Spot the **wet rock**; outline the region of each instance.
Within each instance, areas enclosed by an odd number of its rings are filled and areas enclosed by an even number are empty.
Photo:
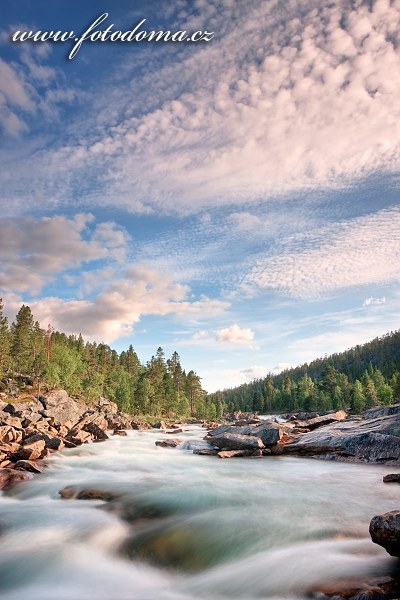
[[[101,509],[114,514],[125,521],[132,524],[141,521],[153,521],[167,517],[174,513],[174,509],[168,506],[145,501],[143,499],[133,498],[116,498],[101,507]]]
[[[369,531],[373,542],[385,548],[386,551],[392,556],[400,557],[400,510],[396,510],[379,515],[373,517],[370,523]]]
[[[106,431],[108,427],[108,422],[103,414],[96,412],[90,412],[84,414],[83,418],[82,418],[73,426],[79,429],[83,429],[89,432],[92,425],[103,431]]]
[[[183,441],[184,440],[178,439],[169,439],[167,440],[157,440],[155,443],[156,446],[158,446],[166,448],[174,448],[180,445]]]
[[[26,460],[20,460],[16,462],[14,467],[16,470],[20,470],[27,471],[35,473],[40,473],[44,471],[44,467],[39,463],[34,461]]]
[[[152,427],[158,429],[167,429],[167,426],[165,422],[163,421],[158,421],[153,424]]]
[[[375,418],[385,416],[396,415],[400,415],[400,403],[399,403],[388,406],[384,406],[372,408],[367,410],[363,412],[363,417],[367,419]]]
[[[183,430],[179,428],[175,428],[177,429],[170,430],[166,430],[165,433],[170,434],[178,434],[183,433]]]
[[[262,441],[259,437],[237,433],[232,433],[228,431],[218,435],[206,436],[206,440],[210,442],[215,446],[223,450],[256,450],[264,448],[264,445]]]
[[[95,423],[93,422],[88,422],[83,428],[84,431],[90,433],[95,441],[104,441],[108,439],[109,439],[109,437],[106,432]]]
[[[207,436],[204,438],[212,443],[217,439],[226,434],[238,435],[255,437],[260,439],[265,447],[271,447],[279,441],[283,435],[284,427],[274,422],[265,420],[258,424],[255,424],[242,426],[222,425],[208,432]],[[214,444],[221,448],[222,448],[219,442]]]
[[[108,501],[112,500],[119,496],[114,493],[109,491],[96,488],[83,488],[79,486],[70,485],[72,486],[67,486],[58,492],[61,497],[65,499],[93,500],[92,499]]]
[[[29,437],[25,438],[23,443],[24,445],[33,443],[40,440],[43,440],[46,448],[58,451],[64,448],[64,441],[60,437],[48,435],[49,434],[39,432],[29,436]]]
[[[218,454],[218,449],[210,448],[199,448],[193,450],[193,454],[202,455],[212,455],[214,456]]]
[[[66,441],[72,442],[75,446],[78,445],[89,442],[92,440],[92,436],[89,432],[75,428],[73,428],[68,434],[65,439],[64,442],[67,446]]]
[[[250,450],[231,450],[227,451],[220,451],[216,454],[221,458],[223,459],[227,458],[240,457],[249,456],[253,454],[254,453]]]
[[[0,468],[0,489],[5,489],[17,483],[33,478],[33,473],[27,472],[29,471],[24,471],[16,470],[8,468]]]
[[[400,483],[400,473],[394,473],[392,474],[388,474],[383,477],[383,482],[387,483],[388,482],[393,482]]]
[[[114,437],[115,435],[120,436],[127,436],[127,432],[124,430],[116,429],[118,430],[114,430],[113,433]]]

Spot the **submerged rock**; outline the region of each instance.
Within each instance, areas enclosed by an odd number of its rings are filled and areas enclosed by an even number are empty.
[[[386,551],[392,556],[400,557],[400,510],[396,510],[373,517],[370,523],[369,531],[373,542],[385,548]]]
[[[65,487],[58,492],[61,497],[65,499],[72,499],[87,500],[98,499],[106,501],[112,500],[118,497],[118,494],[116,494],[107,490],[103,490],[96,488],[86,488],[79,486],[71,485]]]
[[[383,482],[387,483],[388,482],[393,482],[400,483],[400,473],[394,473],[392,474],[388,474],[383,477]]]
[[[39,463],[34,461],[24,460],[20,460],[15,463],[14,468],[17,470],[29,471],[35,473],[40,473],[44,471],[44,466]]]
[[[18,470],[7,468],[0,468],[0,489],[4,489],[9,487],[17,483],[33,478],[33,473],[26,471]]]
[[[168,448],[174,448],[183,443],[183,439],[168,439],[166,440],[157,440],[155,443],[156,447],[157,446]]]

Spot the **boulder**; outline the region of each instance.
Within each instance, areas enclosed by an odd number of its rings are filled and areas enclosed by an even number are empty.
[[[252,450],[229,450],[227,451],[223,451],[217,452],[217,454],[220,458],[224,459],[225,458],[240,457],[249,456],[252,454]]]
[[[347,418],[347,413],[342,410],[336,412],[323,415],[297,422],[297,427],[306,428],[310,430],[338,421],[342,421]]]
[[[86,443],[92,440],[92,436],[89,432],[75,428],[73,428],[68,434],[64,441],[68,441],[71,442],[76,446],[77,445],[82,445],[80,444]]]
[[[400,403],[387,406],[382,406],[369,409],[363,412],[363,417],[367,419],[375,418],[385,416],[396,415],[394,414],[400,415]]]
[[[396,510],[379,515],[373,517],[370,523],[369,531],[373,542],[385,548],[386,551],[392,556],[400,557],[400,510]]]
[[[86,410],[86,406],[82,403],[70,398],[65,390],[56,390],[43,397],[43,404],[45,407],[41,414],[45,417],[52,418],[54,423],[61,425],[67,421],[77,422]]]
[[[67,486],[58,492],[61,497],[65,499],[80,499],[87,500],[98,499],[106,501],[109,501],[116,498],[115,494],[111,492],[94,488],[83,488],[79,486],[70,485],[72,486]]]
[[[157,440],[155,443],[156,446],[158,446],[166,448],[174,448],[181,444],[183,440],[179,439],[169,439],[165,440]]]
[[[400,483],[400,473],[394,473],[392,474],[388,474],[383,477],[383,482],[387,483],[388,482],[393,482]]]
[[[356,461],[377,462],[385,462],[400,463],[400,416],[396,414],[362,421],[355,419],[331,424],[298,436],[280,447],[283,453],[293,452],[298,454],[351,459]]]
[[[30,444],[40,440],[43,440],[45,444],[45,447],[49,449],[58,451],[63,449],[64,445],[63,441],[60,437],[54,436],[49,435],[45,433],[36,433],[24,439],[23,445]]]
[[[167,429],[167,426],[165,422],[163,421],[158,421],[153,424],[152,427],[158,429]]]
[[[97,412],[90,412],[84,414],[82,419],[79,420],[75,425],[75,427],[89,431],[90,431],[90,425],[94,425],[103,431],[106,431],[108,427],[108,423],[105,417],[101,413]],[[89,429],[85,428],[89,425]]]
[[[120,436],[127,436],[127,432],[124,430],[117,429],[113,431],[113,432],[114,437],[115,435]]]
[[[183,430],[179,428],[175,428],[177,429],[170,430],[166,430],[165,433],[170,434],[176,434],[183,433]]]
[[[44,467],[39,463],[34,461],[26,460],[20,460],[15,463],[14,469],[18,470],[29,471],[35,473],[40,473],[44,471]]]
[[[271,421],[266,420],[261,422],[258,424],[254,424],[241,426],[223,425],[209,431],[205,439],[211,443],[214,443],[214,440],[220,438],[221,435],[229,434],[255,437],[260,439],[265,447],[271,447],[279,441],[283,435],[284,431],[284,426],[283,426]],[[219,443],[215,443],[218,447],[222,447]]]
[[[24,460],[32,461],[42,457],[42,455],[45,449],[45,444],[44,440],[38,440],[34,442],[20,447],[17,452],[16,455],[19,459]]]
[[[94,422],[88,422],[83,428],[84,431],[90,433],[95,441],[104,441],[108,439],[109,439],[109,437],[105,431]]]
[[[6,425],[0,427],[0,443],[20,443],[22,440],[23,434],[22,430],[14,429],[13,427]]]
[[[202,455],[214,455],[214,456],[218,454],[218,449],[209,447],[211,448],[197,448],[193,450],[193,454]]]
[[[114,414],[118,413],[118,407],[116,403],[107,399],[103,397],[102,397],[97,400],[97,401],[95,406],[97,410],[98,411],[104,414]]]
[[[14,484],[20,482],[33,478],[33,473],[27,472],[29,471],[24,471],[16,470],[8,468],[0,468],[0,489],[4,489],[9,487]]]
[[[264,445],[261,438],[250,435],[245,435],[238,433],[232,433],[228,431],[219,435],[214,435],[210,437],[206,436],[206,440],[221,449],[234,450],[256,450],[264,448]]]

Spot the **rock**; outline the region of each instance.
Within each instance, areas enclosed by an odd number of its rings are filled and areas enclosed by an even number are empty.
[[[5,417],[1,418],[1,421],[2,425],[7,425],[14,428],[21,429],[22,427],[22,423],[20,418],[12,415],[6,412]]]
[[[199,448],[193,450],[193,454],[202,455],[214,455],[214,456],[218,454],[218,449],[210,448]]]
[[[396,510],[379,515],[373,517],[370,523],[369,531],[373,542],[385,548],[386,551],[392,556],[400,557],[400,510]]]
[[[206,436],[206,440],[221,449],[236,450],[256,450],[264,448],[262,440],[258,437],[236,433],[232,433],[228,431],[218,435]]]
[[[167,426],[164,421],[158,421],[152,425],[153,428],[160,429],[167,429]]]
[[[17,470],[21,470],[28,471],[36,473],[40,473],[44,471],[44,467],[38,463],[34,461],[26,460],[18,460],[14,467]]]
[[[84,443],[86,443],[92,440],[92,436],[89,432],[75,428],[73,428],[68,434],[64,441],[66,440],[71,442],[75,445],[80,445]]]
[[[42,454],[45,449],[45,444],[44,440],[39,440],[29,444],[20,447],[16,454],[19,459],[24,460],[28,460],[32,461],[42,457]]]
[[[95,441],[104,441],[108,439],[109,439],[109,437],[105,431],[101,428],[94,422],[88,422],[83,428],[83,430],[90,433]]]
[[[204,438],[214,444],[214,440],[221,436],[221,435],[230,434],[255,437],[260,439],[265,447],[271,447],[279,441],[283,435],[284,427],[274,422],[265,420],[257,424],[242,426],[222,425],[208,432],[207,436]],[[219,443],[215,443],[218,447],[222,447]]]
[[[400,403],[394,405],[377,407],[369,409],[363,412],[363,417],[367,419],[375,418],[385,416],[396,415],[394,414],[400,415]]]
[[[16,470],[8,468],[0,468],[0,489],[4,489],[9,487],[14,484],[20,482],[33,478],[33,473],[27,472],[29,471],[24,471]]]
[[[168,448],[174,448],[181,444],[184,441],[180,439],[170,439],[166,440],[159,440],[155,442],[155,445],[158,446]]]
[[[7,443],[20,443],[22,440],[23,434],[22,430],[18,430],[8,425],[3,425],[5,426],[0,426],[0,442]]]
[[[63,440],[60,437],[47,435],[46,433],[37,433],[28,437],[24,440],[23,445],[27,444],[31,444],[39,440],[43,440],[46,448],[53,450],[57,450],[57,451],[61,450],[64,446]]]
[[[43,398],[43,402],[45,409],[42,413],[44,417],[49,417],[54,419],[54,423],[61,425],[67,421],[77,422],[86,410],[86,406],[82,403],[76,401],[69,397],[65,390],[56,390],[48,394]]]
[[[297,422],[297,426],[302,428],[306,428],[312,430],[318,427],[346,419],[347,415],[345,411],[341,410],[336,412],[324,415],[318,416],[305,420]]]
[[[178,434],[183,433],[183,430],[179,428],[171,430],[164,431],[166,432],[164,433],[171,434]]]
[[[85,431],[90,431],[90,425],[94,425],[103,431],[106,431],[108,427],[108,423],[105,417],[101,414],[97,412],[90,412],[89,414],[85,413],[82,419],[79,420],[75,425],[76,428],[87,430]],[[89,425],[89,429],[87,428]]]
[[[125,430],[121,430],[117,429],[118,430],[114,430],[113,433],[114,437],[115,435],[120,436],[127,436],[127,432]]]
[[[388,474],[383,477],[383,482],[393,482],[400,483],[400,473],[394,473],[392,474]]]
[[[116,403],[107,399],[103,397],[100,397],[96,403],[96,409],[103,414],[103,413],[110,414],[114,414],[118,413],[118,407]]]
[[[343,458],[359,461],[378,462],[389,462],[400,463],[400,416],[396,414],[362,421],[352,420],[334,423],[303,434],[281,446],[283,453],[294,452],[299,454]]]
[[[253,453],[252,452],[251,450],[231,450],[227,451],[221,451],[216,454],[221,458],[225,458],[240,457],[249,456]]]
[[[80,499],[87,500],[98,499],[108,501],[115,499],[117,497],[114,493],[96,488],[83,488],[78,486],[70,485],[72,486],[67,486],[58,492],[61,497],[65,499]]]

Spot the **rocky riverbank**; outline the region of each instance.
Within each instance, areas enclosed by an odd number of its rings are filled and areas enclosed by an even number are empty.
[[[149,428],[147,424],[132,420],[132,416],[119,412],[116,404],[104,398],[98,399],[96,403],[90,406],[83,402],[72,398],[63,390],[56,390],[38,398],[30,396],[9,403],[0,401],[0,489],[6,488],[13,483],[32,478],[34,473],[43,471],[43,464],[41,460],[66,447],[71,448],[90,442],[101,442],[108,439],[110,430],[117,436],[127,429]]]

